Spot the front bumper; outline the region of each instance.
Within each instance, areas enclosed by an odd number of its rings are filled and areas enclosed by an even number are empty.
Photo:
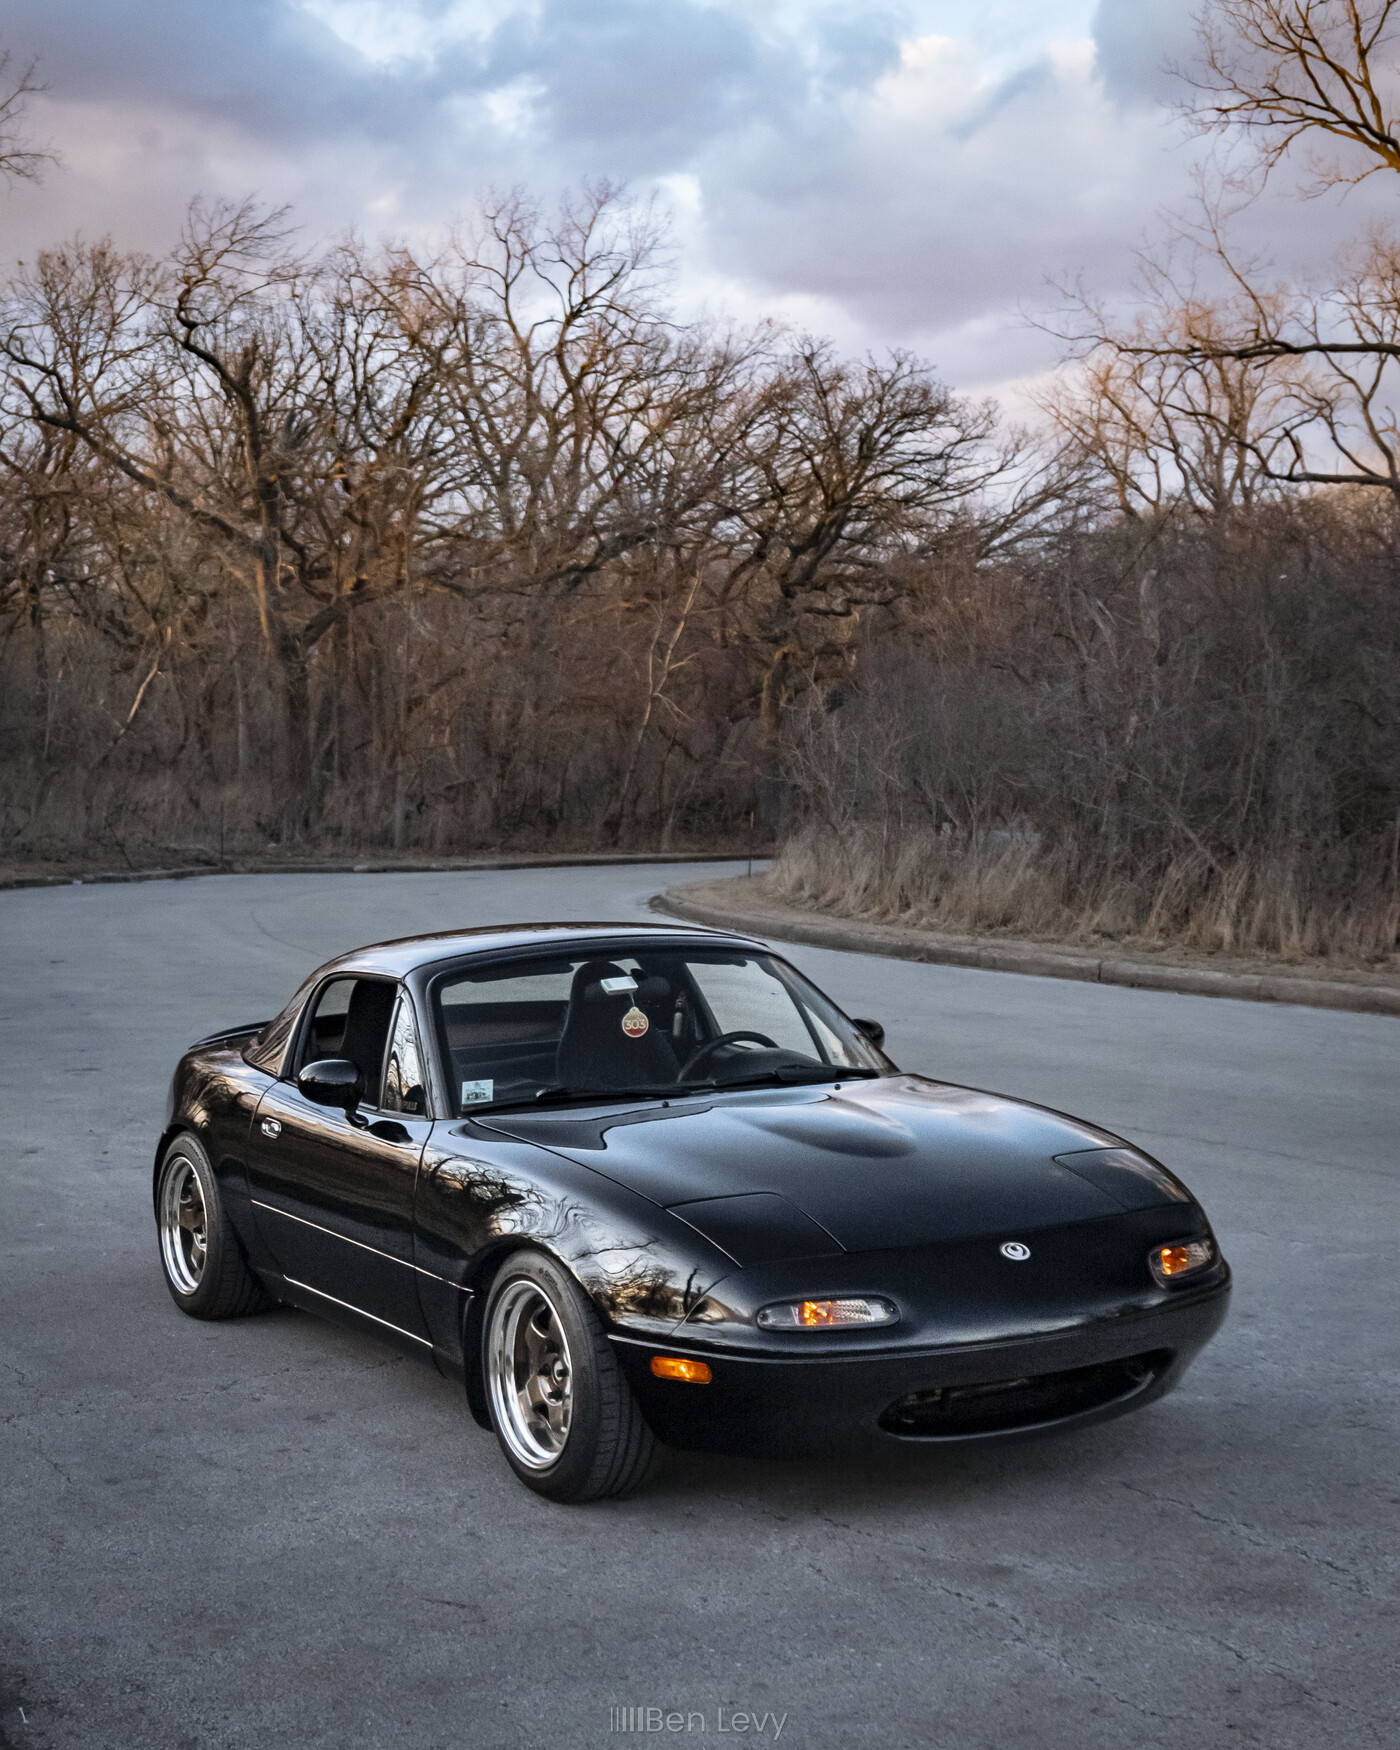
[[[617,1357],[651,1427],[664,1442],[681,1448],[776,1456],[895,1448],[1014,1436],[1091,1424],[1145,1405],[1168,1392],[1224,1321],[1229,1299],[1229,1279],[1209,1289],[1186,1292],[1155,1308],[1088,1320],[1058,1331],[977,1343],[801,1357],[717,1349],[683,1339],[660,1342],[613,1334]],[[655,1355],[692,1357],[710,1364],[712,1383],[697,1385],[656,1378],[649,1367]],[[1006,1390],[976,1393],[967,1388],[997,1386]]]

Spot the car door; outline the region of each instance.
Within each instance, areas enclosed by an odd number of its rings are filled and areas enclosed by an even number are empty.
[[[413,1008],[407,993],[391,980],[340,976],[331,980],[314,996],[291,1072],[321,1057],[346,1057],[359,1067],[367,1094],[353,1121],[345,1112],[312,1104],[301,1095],[293,1079],[276,1081],[265,1093],[254,1116],[249,1151],[249,1183],[259,1228],[280,1269],[293,1283],[419,1343],[427,1338],[417,1290],[413,1250],[413,1200],[419,1163],[431,1128]]]

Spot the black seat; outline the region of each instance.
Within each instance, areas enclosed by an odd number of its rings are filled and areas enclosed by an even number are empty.
[[[339,1055],[353,1063],[361,1073],[364,1097],[369,1102],[376,1100],[397,987],[389,982],[361,979],[354,985],[347,1011],[345,1031]]]
[[[611,993],[603,989],[602,980],[631,978],[613,962],[593,961],[580,966],[574,974],[567,1013],[556,1056],[556,1079],[561,1085],[588,1088],[618,1088],[676,1082],[680,1069],[667,1035],[649,1020],[643,1033],[629,1033],[623,1026],[624,1018],[637,1007],[638,992],[634,987]]]

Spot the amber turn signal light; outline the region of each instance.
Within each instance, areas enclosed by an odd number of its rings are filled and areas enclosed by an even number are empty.
[[[1158,1247],[1149,1254],[1149,1265],[1154,1278],[1163,1286],[1203,1269],[1216,1261],[1215,1246],[1208,1239]]]
[[[703,1362],[681,1357],[654,1356],[651,1361],[651,1371],[656,1377],[698,1384],[709,1384],[713,1378],[711,1368]]]
[[[899,1315],[892,1303],[875,1297],[836,1299],[810,1299],[767,1306],[759,1310],[755,1321],[763,1329],[823,1329],[837,1327],[882,1325],[894,1322]]]

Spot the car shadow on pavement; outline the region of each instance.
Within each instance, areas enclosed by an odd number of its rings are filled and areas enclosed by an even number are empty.
[[[690,1508],[705,1502],[739,1497],[821,1517],[837,1505],[845,1516],[868,1508],[883,1515],[903,1504],[915,1512],[936,1503],[974,1507],[1025,1495],[1029,1488],[1042,1495],[1068,1489],[1075,1491],[1137,1474],[1146,1488],[1158,1474],[1163,1451],[1162,1416],[1175,1416],[1171,1446],[1174,1470],[1191,1469],[1220,1443],[1220,1421],[1205,1408],[1183,1403],[1088,1427],[964,1444],[902,1445],[863,1454],[768,1458],[667,1450],[636,1501]]]

